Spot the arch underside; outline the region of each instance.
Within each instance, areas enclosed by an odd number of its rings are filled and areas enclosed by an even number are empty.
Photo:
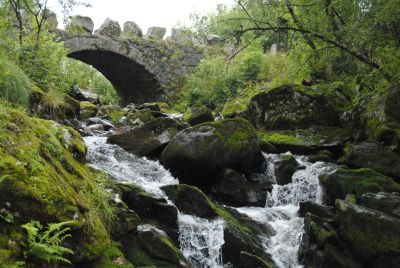
[[[92,66],[102,73],[113,85],[118,93],[123,104],[134,103],[139,103],[159,101],[164,99],[164,91],[153,74],[152,74],[141,65],[130,59],[120,54],[108,51],[94,50],[83,50],[75,52],[69,54],[68,57],[81,61]]]

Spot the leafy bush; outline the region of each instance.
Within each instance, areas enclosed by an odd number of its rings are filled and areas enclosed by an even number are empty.
[[[21,105],[27,107],[29,103],[29,96],[31,84],[30,80],[22,70],[11,62],[3,58],[0,58],[0,98],[1,98],[9,102]]]
[[[58,223],[49,223],[45,229],[40,222],[32,220],[32,221],[21,226],[27,231],[27,243],[24,244],[25,249],[24,254],[26,258],[34,258],[38,260],[43,260],[49,263],[57,263],[59,262],[67,264],[72,264],[64,255],[69,254],[75,254],[72,250],[62,246],[63,241],[67,238],[71,237],[71,235],[67,233],[72,229],[64,226],[70,225],[74,222],[70,221]]]

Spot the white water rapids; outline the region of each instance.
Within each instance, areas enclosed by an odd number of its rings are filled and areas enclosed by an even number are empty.
[[[274,185],[272,192],[268,194],[266,207],[248,207],[236,208],[240,212],[246,214],[254,220],[265,224],[269,223],[276,231],[276,235],[272,237],[263,237],[265,251],[270,253],[278,268],[292,268],[301,267],[297,260],[297,253],[303,231],[303,219],[298,217],[299,202],[304,201],[322,202],[322,191],[319,185],[318,178],[319,174],[329,172],[334,169],[334,165],[320,162],[314,164],[308,163],[306,157],[296,156],[296,160],[305,168],[294,173],[292,182],[284,186]],[[135,183],[150,193],[167,198],[160,186],[179,183],[167,170],[156,161],[138,157],[128,153],[118,146],[106,143],[106,137],[84,137],[84,139],[88,147],[88,158],[90,165],[97,169],[105,171],[118,181],[122,183]],[[204,268],[212,268],[223,267],[221,249],[224,242],[223,232],[224,224],[223,219],[211,220],[202,219],[192,216],[179,213],[179,238],[181,249],[184,255],[195,267]],[[268,167],[264,175],[270,177],[275,177],[274,162],[276,155],[263,154],[268,162]]]

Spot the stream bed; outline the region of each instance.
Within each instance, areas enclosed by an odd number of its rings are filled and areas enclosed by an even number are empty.
[[[318,175],[329,172],[335,169],[335,165],[321,162],[313,163],[308,162],[306,156],[294,156],[302,168],[295,172],[291,183],[283,186],[275,184],[272,190],[268,195],[265,207],[245,207],[235,208],[240,212],[247,215],[255,221],[271,225],[277,234],[271,237],[261,237],[265,251],[269,253],[276,264],[280,268],[291,268],[302,267],[297,260],[297,254],[304,226],[303,219],[297,216],[300,201],[311,201],[321,204],[323,200],[323,192],[319,184]],[[125,151],[117,145],[106,144],[106,137],[89,136],[84,138],[88,148],[88,161],[92,167],[106,172],[119,182],[124,183],[133,183],[138,185],[148,192],[161,197],[167,198],[164,192],[160,190],[161,186],[179,183],[178,179],[174,178],[159,162],[135,156]],[[224,223],[223,219],[207,220],[178,212],[180,247],[184,255],[195,267],[204,268],[213,268],[224,267],[221,250],[224,240]],[[263,153],[267,166],[264,176],[275,177],[273,161],[277,156]]]

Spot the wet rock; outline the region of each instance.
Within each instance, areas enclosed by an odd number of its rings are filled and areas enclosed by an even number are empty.
[[[388,193],[380,192],[376,194],[371,193],[367,193],[362,195],[360,200],[360,204],[366,207],[380,211],[388,214],[392,216],[399,217],[400,219],[400,194],[398,193]]]
[[[203,106],[194,106],[190,108],[190,110],[184,115],[184,119],[192,126],[193,126],[207,122],[213,122],[214,118],[211,112],[207,107]]]
[[[135,22],[131,21],[128,21],[124,23],[123,27],[123,31],[122,35],[125,37],[132,38],[142,38],[143,34],[141,29]]]
[[[140,218],[146,222],[150,222],[156,225],[167,233],[172,240],[176,243],[178,243],[178,212],[175,206],[168,204],[167,200],[164,198],[157,197],[145,191],[139,187],[134,185],[123,184],[119,184],[118,187],[121,191],[121,198],[127,205],[131,209],[137,213],[140,217]]]
[[[94,28],[94,24],[91,18],[89,17],[82,16],[76,15],[78,16],[71,16],[70,19],[71,21],[69,27],[68,25],[68,30],[75,32],[81,30],[84,32],[92,34],[91,33],[93,32]]]
[[[345,154],[342,160],[342,162],[351,167],[356,168],[370,168],[385,175],[392,177],[400,181],[400,156],[394,152],[384,147],[374,143],[363,142],[356,144],[350,145],[346,147]]]
[[[213,188],[213,192],[222,200],[226,202],[235,206],[259,206],[264,207],[266,200],[266,193],[263,192],[260,187],[249,182],[240,174],[235,171],[231,169],[225,169],[223,173],[220,183]]]
[[[318,178],[324,187],[330,204],[334,203],[335,199],[344,199],[347,194],[354,194],[357,200],[364,194],[369,192],[373,193],[384,192],[400,192],[400,184],[396,183],[393,179],[370,169],[362,169],[352,170],[339,168],[328,174],[322,175]]]
[[[84,128],[84,132],[102,131],[106,130],[104,129],[104,125],[100,124],[93,124]]]
[[[126,129],[120,129],[116,131],[108,138],[107,142],[113,144],[117,144],[127,151],[139,156],[147,156],[151,157],[159,155],[161,152],[178,132],[186,126],[171,118],[157,118],[139,127]]]
[[[86,101],[96,105],[100,104],[100,100],[98,95],[87,90],[82,89],[75,87],[69,92],[70,97],[71,96],[78,101]]]
[[[400,238],[398,235],[400,232],[400,219],[391,216],[376,210],[371,209],[339,200],[336,200],[336,204],[338,219],[341,224],[340,234],[352,247],[358,256],[359,256],[364,260],[370,260],[382,254],[390,255],[400,263]]]
[[[101,119],[97,117],[93,117],[88,119],[87,126],[95,125],[99,124],[103,125],[104,130],[107,131],[113,129],[115,129],[115,126],[108,121],[103,119]]]
[[[272,268],[273,266],[272,264],[267,262],[261,258],[257,256],[252,254],[245,251],[241,251],[243,252],[240,252],[239,262],[239,266],[237,267],[246,268],[256,268],[254,267],[261,268]]]
[[[110,19],[111,18],[107,18],[96,32],[98,34],[108,36],[120,36],[121,32],[121,28],[118,22]]]
[[[299,166],[299,164],[292,154],[283,154],[279,156],[279,159],[275,160],[275,175],[277,184],[281,185],[285,185],[292,182],[292,176]]]
[[[137,227],[137,231],[131,233],[121,240],[124,255],[128,261],[129,261],[137,267],[192,267],[185,258],[179,249],[178,249],[164,232],[153,226],[148,224],[144,224]]]
[[[208,189],[217,182],[215,180],[221,171],[226,168],[232,168],[239,172],[246,173],[250,172],[255,165],[262,161],[258,139],[253,128],[248,121],[240,119],[229,119],[217,122],[209,123],[205,123],[182,131],[177,134],[161,154],[161,163],[170,170],[177,177],[184,182],[204,189]]]
[[[300,206],[298,214],[301,217],[305,217],[307,213],[310,213],[315,215],[321,218],[330,219],[334,219],[335,217],[335,209],[332,207],[321,205],[310,201],[300,202]]]
[[[157,40],[162,40],[166,32],[166,28],[161,27],[157,27],[153,26],[154,27],[150,27],[147,32],[146,37]]]
[[[161,109],[158,103],[144,103],[138,106],[137,107],[138,110],[143,110],[147,109],[151,111],[158,112],[162,111],[161,110]]]
[[[170,200],[174,202],[174,203],[180,211],[186,214],[193,215],[202,218],[211,219],[217,217],[218,215],[215,210],[213,203],[209,200],[205,194],[201,192],[198,188],[191,186],[183,184],[177,185],[167,185],[160,188],[167,194],[167,195]]]
[[[311,88],[297,85],[283,85],[283,86],[270,90],[265,91],[254,96],[251,100],[248,107],[248,117],[254,126],[268,130],[284,130],[289,129],[308,128],[314,125],[327,126],[338,126],[338,115],[333,112],[333,109],[329,109],[327,101],[321,93]]]

